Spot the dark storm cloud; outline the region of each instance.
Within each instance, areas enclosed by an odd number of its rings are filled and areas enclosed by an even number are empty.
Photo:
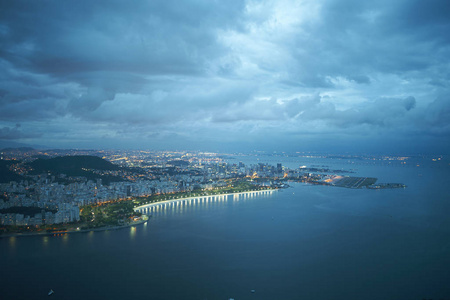
[[[66,113],[66,101],[71,97],[76,96],[69,93],[73,88],[74,84],[65,82],[60,82],[45,75],[33,73],[15,68],[9,63],[0,59],[0,116],[1,120],[18,121],[50,119],[62,115]]]
[[[1,58],[13,68],[36,74],[45,74],[55,81],[76,83],[81,85],[77,96],[70,98],[68,111],[77,115],[98,108],[101,103],[112,99],[117,92],[138,92],[148,75],[180,74],[198,76],[205,72],[205,63],[220,54],[221,50],[217,45],[214,33],[216,28],[236,27],[236,21],[243,4],[235,1],[211,6],[208,1],[184,2],[174,5],[164,1],[136,1],[132,4],[121,1],[72,2],[68,3],[48,1],[37,2],[15,1],[2,4],[0,23],[1,40]],[[15,78],[16,85],[27,84],[25,78]],[[14,101],[24,96],[19,94]]]
[[[450,95],[446,94],[448,95],[443,95],[434,100],[427,108],[425,113],[425,117],[426,123],[436,129],[434,132],[440,132],[450,133]]]
[[[429,68],[438,67],[441,62],[446,62],[445,57],[449,55],[448,42],[448,34],[444,33],[450,31],[448,1],[369,1],[342,0],[337,1],[324,1],[320,11],[320,22],[307,25],[307,34],[297,36],[292,49],[292,55],[301,63],[292,65],[291,70],[292,79],[309,84],[328,86],[328,76],[342,76],[360,83],[370,83],[369,75],[376,73],[395,73],[413,71],[428,71]],[[405,72],[404,76],[415,76]]]
[[[112,146],[114,138],[136,144],[145,139],[192,141],[224,140],[237,143],[251,140],[257,143],[269,138],[276,138],[292,146],[297,138],[289,142],[289,133],[296,137],[333,135],[359,138],[367,135],[390,136],[400,133],[407,137],[450,136],[449,114],[450,58],[450,11],[448,1],[367,1],[345,0],[300,1],[280,0],[248,1],[179,1],[3,1],[0,5],[0,125],[5,137],[25,140],[36,136],[37,129],[42,132],[42,141],[35,139],[39,144],[62,142],[73,145],[104,139]],[[23,132],[13,125],[19,122],[23,125]],[[23,133],[33,128],[32,134]]]
[[[42,136],[39,134],[35,135],[24,133],[20,130],[21,124],[17,124],[13,127],[6,127],[0,128],[0,140],[13,140],[26,138],[37,137]]]
[[[3,5],[1,15],[3,32],[2,45],[2,56],[20,66],[43,73],[69,77],[80,72],[105,71],[115,71],[150,74],[179,73],[197,74],[202,72],[203,65],[207,59],[218,55],[214,32],[214,28],[232,26],[243,5],[236,1],[225,4],[210,5],[208,1],[184,2],[174,5],[166,1],[135,1],[131,4],[123,1],[97,1],[93,2],[79,1],[64,2],[46,1],[13,1]]]

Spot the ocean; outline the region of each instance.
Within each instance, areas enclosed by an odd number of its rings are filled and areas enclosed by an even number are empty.
[[[346,159],[315,157],[306,158],[237,156],[232,162],[282,164],[294,168],[314,165],[354,171],[353,176],[377,177],[379,182],[397,182],[406,184],[408,188],[378,190],[352,189],[296,183],[272,194],[238,199],[231,196],[226,200],[165,209],[153,214],[147,224],[113,231],[80,233],[55,237],[45,236],[10,238],[0,238],[1,299],[47,299],[49,290],[54,289],[53,299],[236,299],[378,299],[393,300],[450,299],[450,204],[450,163],[446,159],[433,161],[433,157],[418,157],[404,161]]]

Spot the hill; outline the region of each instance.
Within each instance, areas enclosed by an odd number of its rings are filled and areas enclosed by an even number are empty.
[[[15,181],[19,182],[24,179],[23,177],[9,170],[9,166],[14,162],[12,161],[4,160],[0,160],[0,183],[8,183],[11,181]]]
[[[185,167],[189,165],[189,162],[188,161],[180,160],[171,160],[166,163],[169,165],[181,167]]]
[[[120,167],[109,162],[97,156],[64,156],[62,157],[57,157],[49,159],[39,159],[27,164],[34,170],[29,173],[32,174],[39,174],[48,172],[54,175],[63,174],[75,177],[80,176],[90,179],[102,178],[104,182],[117,181],[121,181],[120,177],[104,176],[93,173],[91,170],[112,170],[110,171],[120,170]]]
[[[0,138],[0,149],[9,148],[16,148],[27,147],[31,147],[35,149],[48,149],[48,147],[41,145],[30,144],[20,143],[8,140],[1,140]]]
[[[35,151],[35,149],[31,147],[19,147],[17,148],[5,148],[0,150],[3,152],[10,152],[14,151],[21,152],[28,152]]]
[[[66,156],[62,157],[57,157],[49,159],[38,159],[28,164],[31,167],[36,171],[40,173],[48,171],[53,172],[63,173],[68,175],[82,171],[85,169],[108,170],[119,170],[120,167],[109,162],[99,157],[93,156]]]

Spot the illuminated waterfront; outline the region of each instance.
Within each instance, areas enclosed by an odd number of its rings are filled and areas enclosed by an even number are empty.
[[[272,195],[272,193],[278,191],[273,189],[267,189],[269,190],[252,191],[227,194],[208,195],[176,199],[147,204],[136,207],[134,210],[144,214],[150,214],[155,213],[169,209],[175,210],[179,208],[180,211],[184,206],[188,207],[192,205],[202,204],[217,203],[228,201],[231,197],[233,201],[245,200],[262,196]]]

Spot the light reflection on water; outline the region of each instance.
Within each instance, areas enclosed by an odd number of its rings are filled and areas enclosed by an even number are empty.
[[[49,236],[43,236],[42,239],[42,243],[45,248],[47,248],[49,243]]]
[[[69,239],[69,234],[65,233],[67,234],[65,234],[62,236],[63,244],[67,244],[67,243]]]
[[[183,201],[176,201],[158,204],[153,205],[145,208],[141,213],[155,217],[161,217],[165,218],[171,216],[187,213],[194,213],[198,211],[217,210],[236,204],[263,198],[270,198],[274,196],[274,192],[264,194],[235,194],[218,197],[215,199],[206,196],[195,199],[191,199]]]
[[[147,232],[148,224],[148,222],[145,222],[142,227],[142,230],[145,234]]]
[[[16,243],[16,237],[10,237],[9,240],[9,245],[10,247],[14,247]]]
[[[130,228],[130,239],[133,240],[135,239],[136,235],[136,227],[132,226]]]
[[[88,240],[91,241],[93,240],[94,235],[94,231],[89,231],[88,234]]]

